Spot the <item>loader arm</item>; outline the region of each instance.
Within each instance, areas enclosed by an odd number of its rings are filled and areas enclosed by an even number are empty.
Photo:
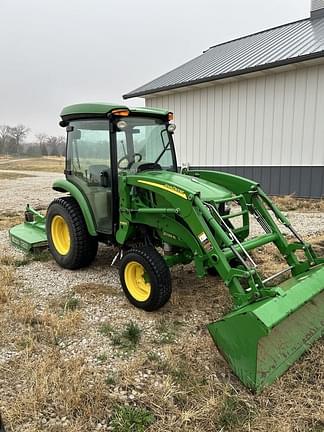
[[[185,170],[184,174],[197,177],[208,181],[216,185],[220,185],[229,189],[236,194],[248,193],[249,191],[254,190],[259,186],[259,184],[251,180],[235,175],[223,172],[216,171],[198,170]]]
[[[194,171],[182,176],[154,172],[122,176],[120,180],[120,225],[116,239],[121,245],[128,242],[140,226],[154,229],[154,238],[159,238],[161,247],[165,241],[176,249],[173,255],[164,257],[169,266],[194,261],[198,277],[203,277],[209,268],[214,268],[223,280],[232,296],[234,310],[219,322],[209,324],[208,328],[215,342],[235,372],[248,387],[258,391],[275,380],[280,375],[317,339],[324,333],[324,260],[316,255],[310,245],[303,241],[293,228],[288,220],[277,208],[262,190],[258,184],[242,178],[221,173]],[[287,263],[287,268],[265,280],[251,252],[269,243],[274,244]],[[255,218],[264,231],[263,235],[250,238],[250,217]],[[231,202],[240,210],[233,213],[222,214],[223,206]],[[280,228],[281,224],[290,230],[294,240],[287,241]],[[229,221],[238,215],[242,217],[243,225],[235,228]],[[281,275],[290,272],[292,276],[287,282],[276,283]],[[296,251],[303,251],[303,258],[297,256]]]
[[[122,176],[120,180],[120,226],[116,236],[118,243],[123,244],[130,240],[136,225],[147,226],[154,228],[162,242],[166,242],[178,248],[179,252],[171,258],[166,258],[170,265],[180,263],[183,257],[187,263],[189,256],[195,263],[198,278],[205,276],[207,268],[214,268],[229,288],[235,307],[240,307],[264,298],[280,295],[280,288],[265,286],[249,251],[273,242],[286,260],[293,275],[298,275],[323,262],[314,253],[310,246],[302,242],[288,243],[265,206],[271,202],[256,183],[239,179],[239,186],[233,191],[222,189],[224,196],[220,199],[215,186],[215,199],[203,189],[204,183],[194,185],[202,186],[202,192],[198,191],[187,182],[187,189],[183,189],[184,184],[176,186],[163,176],[154,174]],[[232,201],[240,203],[243,220],[243,227],[231,229],[228,223],[229,215],[223,218],[219,210],[220,205]],[[249,214],[257,215],[259,223],[265,229],[265,234],[252,239],[246,239],[249,233]],[[290,226],[285,217],[273,205],[271,209],[279,220]],[[295,253],[298,248],[305,251],[305,260],[299,261]],[[145,200],[142,191],[147,191],[147,195],[154,193],[154,201]],[[241,265],[233,267],[230,262],[235,258]],[[242,287],[248,282],[248,291]],[[225,185],[226,174],[222,177]],[[238,191],[244,192],[236,195]],[[208,201],[204,199],[204,193]]]

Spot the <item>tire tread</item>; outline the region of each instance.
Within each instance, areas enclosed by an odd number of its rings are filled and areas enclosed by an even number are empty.
[[[167,303],[171,296],[172,288],[170,270],[162,256],[158,253],[154,247],[150,246],[144,246],[142,247],[136,247],[131,249],[126,252],[122,259],[120,272],[120,276],[125,294],[132,303],[141,308],[147,311],[153,311],[159,309]],[[156,278],[157,284],[154,288],[155,292],[154,299],[148,303],[142,306],[138,306],[131,298],[124,286],[123,277],[124,266],[122,262],[127,262],[132,255],[134,256],[138,255],[144,259],[148,263]]]
[[[58,206],[64,209],[69,215],[72,227],[74,240],[74,244],[72,245],[73,251],[71,258],[63,267],[70,269],[79,269],[88,266],[94,259],[97,253],[98,243],[97,238],[92,236],[88,232],[87,227],[81,210],[78,204],[74,198],[70,196],[65,197],[61,197],[54,200],[50,205],[48,209],[48,214],[51,210],[52,206]],[[49,242],[49,247],[51,251],[51,246]]]

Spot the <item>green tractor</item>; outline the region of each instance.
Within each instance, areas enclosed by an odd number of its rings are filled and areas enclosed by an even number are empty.
[[[36,250],[47,245],[57,263],[64,268],[73,270],[89,266],[96,256],[99,242],[119,247],[119,268],[121,284],[127,298],[133,305],[146,311],[153,311],[162,307],[170,298],[172,287],[170,269],[173,265],[194,263],[197,277],[201,278],[210,273],[219,275],[229,289],[233,302],[233,311],[220,320],[208,325],[209,333],[235,373],[248,388],[257,391],[270,384],[288,368],[312,343],[324,334],[324,259],[318,257],[310,245],[304,241],[256,182],[222,172],[186,168],[179,172],[173,140],[175,126],[172,122],[173,115],[168,111],[150,108],[131,108],[102,103],[73,105],[62,109],[60,125],[67,130],[65,179],[54,182],[53,189],[66,195],[53,201],[49,206],[46,217],[27,206],[25,223],[10,229],[10,237],[13,244],[26,251]],[[270,277],[264,278],[257,262],[257,248],[273,243],[287,263],[287,267]],[[250,237],[250,218],[255,218],[264,234]],[[290,238],[283,234],[282,226],[290,231]],[[286,273],[291,277],[281,281]]]

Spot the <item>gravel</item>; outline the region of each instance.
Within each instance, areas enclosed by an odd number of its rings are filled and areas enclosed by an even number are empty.
[[[24,286],[28,286],[32,280],[33,292],[39,297],[44,297],[56,295],[61,295],[66,292],[73,291],[73,287],[82,284],[92,283],[93,284],[105,284],[119,289],[119,284],[118,269],[110,267],[111,255],[107,252],[107,248],[102,247],[99,251],[98,256],[96,260],[91,267],[79,270],[73,271],[62,269],[52,259],[48,262],[33,262],[25,266],[18,267],[16,271],[17,280]]]
[[[0,183],[1,211],[8,213],[20,213],[24,211],[27,203],[36,208],[47,208],[48,205],[54,198],[59,196],[58,192],[55,192],[51,187],[54,180],[57,179],[64,178],[63,174],[28,171],[0,170],[0,172],[9,172],[19,174],[25,174],[33,177],[20,178],[13,180],[2,179]]]
[[[292,212],[282,212],[290,221],[292,225],[299,234],[303,237],[319,235],[324,233],[324,213],[320,213],[302,212],[290,211]],[[264,232],[256,220],[253,217],[252,220],[251,235],[253,236],[264,233]],[[279,224],[280,228],[283,233],[291,235],[291,232],[285,228],[282,224]]]

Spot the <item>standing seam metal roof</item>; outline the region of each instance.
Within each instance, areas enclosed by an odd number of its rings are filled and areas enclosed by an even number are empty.
[[[305,19],[260,32],[211,47],[201,55],[152,81],[124,95],[125,99],[138,96],[142,96],[158,92],[221,79],[287,64],[294,63],[324,56],[324,17],[314,19]]]

